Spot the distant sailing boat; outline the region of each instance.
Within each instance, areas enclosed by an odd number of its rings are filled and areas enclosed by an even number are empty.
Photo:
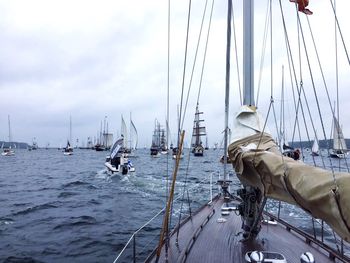
[[[342,130],[336,117],[334,115],[333,120],[333,148],[331,154],[330,152],[330,157],[337,158],[346,158],[347,152],[347,148],[345,140],[343,135]]]
[[[130,116],[130,143],[129,147],[131,151],[137,149],[138,141],[138,135],[136,127],[133,121],[132,122],[131,113]]]
[[[198,104],[197,103],[196,109],[194,123],[193,128],[192,141],[191,145],[192,149],[191,150],[195,157],[196,156],[203,156],[205,150],[203,144],[202,137],[206,136],[206,130],[205,126],[201,126],[201,123],[205,121],[202,119],[200,119],[200,117],[203,113],[204,112],[199,112]]]
[[[135,172],[135,169],[128,157],[123,148],[124,143],[124,139],[123,134],[112,146],[110,155],[106,157],[105,165],[107,169],[107,172],[112,175],[115,173],[119,173],[123,175],[125,175],[129,173],[130,172]]]
[[[161,148],[160,145],[160,140],[161,142],[160,135],[161,137],[160,130],[160,125],[156,118],[155,123],[155,125],[152,137],[152,142],[150,150],[150,155],[154,157],[155,157],[159,156]]]
[[[312,147],[311,152],[312,156],[319,156],[319,142],[317,137],[315,134],[315,136]]]
[[[65,148],[64,149],[64,155],[67,155],[68,156],[73,154],[73,148],[70,143],[72,140],[72,126],[71,115],[70,118],[70,124],[69,128],[70,126],[69,133],[69,139],[67,140],[67,144]]]
[[[15,151],[12,149],[11,144],[12,139],[11,134],[10,117],[8,114],[8,125],[9,137],[8,135],[9,141],[9,146],[5,148],[4,147],[4,142],[2,145],[3,152],[0,154],[3,156],[11,156],[15,155]]]

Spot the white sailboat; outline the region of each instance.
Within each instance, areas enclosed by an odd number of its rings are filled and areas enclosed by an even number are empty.
[[[114,175],[115,173],[125,175],[129,173],[130,172],[135,172],[135,168],[132,163],[128,158],[128,157],[123,148],[124,143],[124,139],[122,135],[112,146],[110,155],[106,157],[105,165],[109,174]]]
[[[8,137],[9,141],[9,145],[8,147],[4,147],[4,143],[3,142],[1,149],[2,147],[3,152],[0,154],[3,156],[11,156],[15,155],[15,151],[13,150],[11,146],[12,139],[11,132],[10,117],[8,114],[8,130],[9,134]],[[14,146],[16,146],[15,144]]]
[[[73,155],[73,147],[72,147],[70,142],[72,141],[72,120],[70,115],[69,131],[69,139],[67,139],[67,144],[65,148],[64,149],[63,153],[66,157],[67,156]]]
[[[315,136],[312,147],[311,152],[312,156],[319,156],[319,142],[317,137],[315,134]]]
[[[334,115],[333,120],[333,148],[330,154],[331,157],[336,158],[346,158],[347,154],[347,147],[343,134],[342,130],[336,117]]]
[[[130,117],[130,148],[131,150],[135,150],[137,149],[138,141],[138,135],[136,127],[134,123],[131,118],[131,114]]]

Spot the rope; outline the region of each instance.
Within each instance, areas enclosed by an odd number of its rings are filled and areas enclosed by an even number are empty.
[[[189,85],[187,93],[186,102],[185,104],[183,117],[181,125],[181,131],[183,128],[184,122],[187,108],[190,92],[192,84],[193,76],[197,59],[198,51],[202,33],[204,21],[205,16],[206,12],[207,4],[208,0],[206,0],[203,14],[202,18],[201,25],[198,38],[197,43],[192,69],[191,74]]]
[[[243,105],[242,98],[242,92],[240,76],[239,65],[238,54],[237,41],[236,32],[235,21],[234,16],[235,18],[233,4],[232,2],[232,11],[231,9],[232,17],[233,31],[234,37],[234,41],[235,53],[237,69],[237,77],[238,81],[239,93],[240,101],[241,105]]]
[[[181,92],[180,109],[179,113],[178,126],[178,136],[177,145],[179,148],[180,133],[182,129],[181,124],[182,113],[183,101],[184,86],[186,71],[187,58],[188,40],[190,23],[191,11],[191,0],[189,0],[188,16],[187,23],[187,28],[185,46],[185,53],[183,69],[182,85]]]

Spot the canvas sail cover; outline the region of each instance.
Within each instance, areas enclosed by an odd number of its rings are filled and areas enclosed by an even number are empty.
[[[250,185],[259,188],[265,196],[297,205],[317,218],[324,220],[337,234],[349,242],[350,240],[350,194],[350,173],[335,173],[319,168],[307,165],[302,162],[294,160],[281,154],[275,142],[269,134],[263,132],[264,123],[256,111],[246,106],[245,105],[236,116],[234,130],[235,138],[228,148],[228,152],[238,177],[244,185]]]

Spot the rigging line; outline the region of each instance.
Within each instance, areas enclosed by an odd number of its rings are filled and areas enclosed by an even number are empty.
[[[324,74],[317,48],[313,33],[308,16],[307,15],[307,20],[311,38],[312,40],[317,59],[321,74],[327,97],[330,107],[332,111],[332,115],[334,116],[333,108],[331,104],[328,88],[326,83]],[[323,120],[321,111],[317,94],[315,87],[313,86],[314,91],[315,95],[316,102],[321,124],[323,134],[326,141],[327,147],[328,152],[329,150],[329,142],[327,139],[327,137]],[[325,167],[325,164],[323,156],[321,155],[322,159],[323,167]],[[314,130],[315,136],[317,136],[316,131],[317,130]]]
[[[332,0],[330,0],[330,4],[331,3],[334,15],[338,29],[339,33],[341,37],[342,42],[344,50],[346,54],[347,59],[350,66],[350,60],[347,48],[346,47],[345,41],[341,30],[337,15],[336,16],[336,11],[334,6],[332,2]]]
[[[170,104],[170,40],[171,20],[171,0],[168,0],[168,27],[167,42],[168,40],[167,46],[168,50],[167,51],[167,96],[166,117],[166,122],[167,128],[166,126],[167,142],[167,151],[169,151],[168,145],[169,141],[169,135],[168,122],[170,118],[170,112],[169,108]],[[170,172],[169,163],[169,154],[167,154],[166,171],[166,188],[165,193],[166,191],[165,206],[168,201],[169,195],[170,188],[169,190],[169,170]],[[169,226],[166,230],[166,239],[168,242],[169,238]]]
[[[189,0],[188,14],[187,25],[186,37],[185,46],[185,55],[184,59],[183,72],[182,85],[181,92],[180,109],[178,123],[178,136],[177,147],[179,147],[180,135],[181,129],[182,131],[181,124],[182,111],[183,103],[183,97],[186,71],[187,59],[188,40],[189,35],[189,31],[191,14],[191,0]]]
[[[300,17],[298,17],[298,21],[300,26],[301,37],[303,42],[306,59],[308,66],[310,77],[315,98],[320,117],[322,120],[322,117],[320,111],[319,103],[314,80],[309,57],[305,40],[304,33],[300,20]],[[306,104],[309,115],[310,120],[314,133],[316,133],[316,130],[312,116],[309,106],[308,100],[307,100],[304,88],[302,90],[304,95],[304,99]],[[307,137],[308,135],[308,140],[310,141],[309,133],[307,128],[306,126]]]
[[[191,78],[189,87],[188,92],[185,109],[184,114],[185,114],[187,106],[192,80],[194,70],[198,51],[200,41],[204,22],[205,15],[206,13],[207,3],[208,1],[206,0],[205,7],[203,14],[201,26],[196,49],[195,58],[192,70]],[[207,49],[209,36],[210,28],[212,17],[214,2],[214,0],[212,2],[212,3],[210,16],[208,30],[205,49],[204,57],[202,66],[202,70],[201,74],[200,83],[197,100],[197,107],[198,105],[201,88],[203,74],[204,68]],[[183,197],[181,203],[179,218],[179,223],[180,225],[182,210],[183,209],[184,195],[186,190],[188,178],[189,171],[190,159],[191,154],[189,151],[188,155],[188,159],[186,171],[185,176],[185,180],[183,190]],[[177,233],[176,241],[177,239],[178,241],[179,230],[178,228]],[[192,138],[193,136],[193,131],[192,133]]]
[[[331,101],[327,84],[325,78],[319,55],[318,50],[316,46],[316,44],[309,20],[308,16],[307,19],[309,27],[310,35],[312,39],[313,44],[320,70],[323,82],[327,97],[330,108],[331,108],[332,114],[334,117],[334,113]],[[324,135],[324,138],[327,142],[327,147],[329,143],[328,142],[322,117],[321,120],[321,122]],[[322,114],[320,113],[319,113],[320,115]],[[329,150],[329,147],[328,148]]]
[[[303,107],[301,93],[303,89],[303,83],[302,66],[300,38],[300,29],[299,27],[300,23],[298,23],[298,22],[300,18],[299,12],[297,6],[297,4],[295,4],[296,8],[297,20],[298,43],[298,47],[299,65],[300,85],[300,89],[298,89],[298,106],[300,105],[301,113],[302,111],[302,116],[304,120],[304,124],[306,128],[306,125],[305,116]],[[301,142],[301,135],[300,126],[298,120],[298,111],[299,107],[298,107],[295,121],[295,124],[292,137],[292,141],[294,142],[295,135],[295,131],[296,127],[298,129],[299,141],[302,154],[303,156],[303,148]],[[292,54],[291,52],[290,55]]]
[[[197,106],[199,102],[199,99],[201,91],[203,75],[204,69],[206,58],[208,44],[209,40],[209,36],[211,25],[213,10],[213,8],[215,0],[213,0],[212,3],[210,16],[209,20],[209,24],[208,28],[206,41],[204,55],[202,66],[201,74],[200,78],[200,82],[199,87],[197,99]]]
[[[300,18],[301,17],[298,17],[298,21],[300,26],[300,30],[304,47],[304,49],[305,53],[311,80],[314,93],[316,101],[317,106],[319,111],[320,117],[322,120],[322,114],[321,116],[320,111],[318,99],[313,76],[311,68],[311,66],[307,49],[306,45],[305,40],[303,29],[301,25]],[[304,97],[309,114],[310,120],[314,131],[314,133],[316,129],[315,128],[312,117],[309,107],[307,99],[306,98],[305,91],[303,88]],[[337,185],[334,172],[332,168],[333,179],[336,186]],[[307,135],[310,141],[309,135],[307,129]],[[348,169],[348,165],[346,161],[346,163]]]
[[[294,92],[294,88],[293,84],[292,87],[295,111],[296,112],[294,126],[293,131],[292,140],[294,143],[295,131],[297,128],[299,133],[299,138],[301,138],[300,127],[298,119],[299,111],[299,106],[300,104],[301,111],[304,112],[303,107],[301,103],[301,95],[300,97],[301,92],[297,78],[296,72],[295,69],[294,62],[291,49],[289,40],[285,21],[284,14],[281,2],[281,0],[279,0],[281,14],[283,25],[287,51],[287,55],[290,69],[292,68],[293,69],[293,73],[295,84],[297,90],[298,96],[298,101],[296,104],[296,97]],[[290,66],[290,62],[292,63],[292,67]],[[300,82],[300,85],[302,85],[302,82]],[[296,8],[296,12],[298,12],[297,10]],[[301,140],[300,143],[301,145]]]
[[[277,139],[280,145],[280,133],[278,128],[277,119],[276,113],[274,105],[274,101],[272,97],[271,96],[272,106],[273,115],[274,119],[277,133]]]
[[[179,216],[178,225],[180,225],[182,212],[184,200],[186,189],[188,193],[188,191],[187,186],[189,170],[190,163],[191,151],[188,151],[188,155],[186,168],[185,177],[182,194],[181,204],[180,207]],[[180,230],[180,227],[178,227],[176,233],[176,243],[178,243],[178,238]]]
[[[235,53],[237,69],[237,75],[238,81],[239,93],[240,101],[241,105],[243,105],[242,96],[241,79],[240,78],[239,63],[238,56],[237,41],[236,32],[235,19],[233,3],[232,4],[232,22],[233,26],[234,42]]]
[[[228,125],[229,105],[230,83],[230,58],[231,40],[231,36],[232,6],[232,0],[228,0],[227,26],[227,33],[226,38],[227,36],[226,53],[226,70],[225,75],[226,73],[225,80],[225,106],[224,108],[225,112],[225,116],[224,145],[224,184],[226,183],[227,175],[227,159],[228,137]]]
[[[186,102],[185,104],[183,117],[181,125],[181,130],[182,130],[184,123],[186,113],[189,97],[192,84],[193,76],[197,59],[198,51],[202,33],[204,21],[206,13],[207,5],[208,0],[206,0],[203,14],[202,18],[201,25],[198,38],[195,54],[193,63],[192,68],[190,80],[186,98]]]
[[[336,21],[335,22],[335,30],[334,34],[335,40],[335,57],[336,75],[336,90],[337,108],[337,116],[338,122],[340,122],[339,115],[339,82],[338,65],[339,65],[338,60],[338,51],[337,47],[338,45],[337,38]],[[334,12],[336,12],[336,0],[334,0]]]
[[[269,10],[270,8],[270,79],[271,77],[270,86],[270,92],[272,98],[273,96],[273,33],[272,29],[273,21],[272,4],[272,1],[270,1]]]
[[[266,15],[265,22],[264,31],[262,48],[260,62],[259,76],[258,83],[257,95],[256,102],[256,107],[258,107],[259,98],[261,85],[263,68],[265,58],[265,54],[268,31],[268,29],[270,22],[269,5],[267,5]],[[267,0],[270,1],[272,0]]]

